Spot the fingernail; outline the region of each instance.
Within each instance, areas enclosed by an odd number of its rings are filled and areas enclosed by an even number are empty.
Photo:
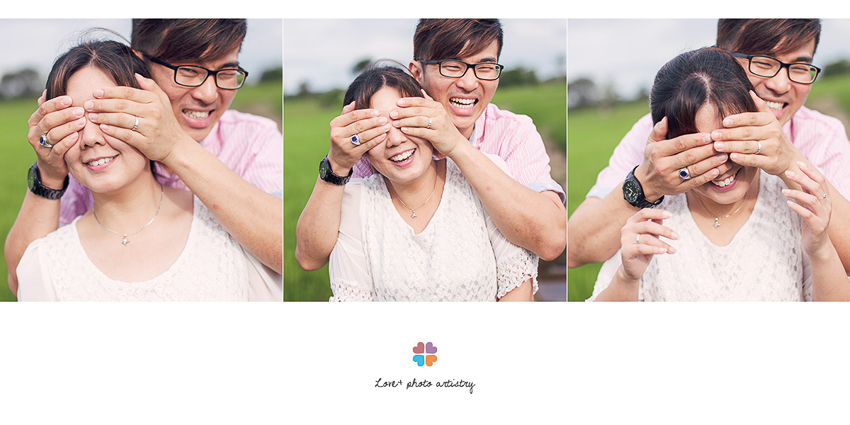
[[[401,106],[405,106],[406,105],[406,101],[402,98],[397,101],[397,105]]]
[[[93,109],[94,104],[93,101],[86,101],[84,104],[84,108],[87,110],[89,110]]]
[[[98,116],[98,114],[96,113],[90,113],[88,114],[89,120],[93,121],[93,122],[97,120]]]
[[[104,91],[102,89],[98,89],[94,91],[93,96],[97,98],[99,98],[103,96],[104,95]]]
[[[716,150],[721,150],[725,148],[725,144],[722,142],[718,141],[714,143],[714,146]]]
[[[733,124],[733,120],[730,118],[725,118],[723,121],[723,125],[726,127],[731,127]]]
[[[727,158],[728,160],[728,155],[726,154],[720,154],[722,155],[718,155],[716,158],[722,163],[726,162]]]
[[[68,136],[71,142],[76,141],[79,136],[79,133],[75,132]]]
[[[805,163],[801,161],[797,161],[798,166],[802,169],[808,169],[808,167]]]
[[[786,170],[785,173],[788,177],[795,177],[796,174],[792,171],[790,170]]]
[[[399,113],[396,111],[391,111],[389,115],[390,117],[394,119],[398,117]]]
[[[782,194],[788,196],[786,195],[790,194],[790,190],[788,189],[782,189]]]
[[[716,169],[713,169],[709,171],[709,176],[713,178],[712,179],[717,177],[720,173],[720,171]]]
[[[396,127],[400,126],[400,121],[396,121],[398,120],[392,122],[392,125]]]
[[[387,124],[383,126],[382,129],[385,133],[389,131],[392,127],[391,125]]]
[[[387,123],[388,121],[389,120],[385,117],[380,117],[379,120],[379,124],[381,124],[382,125]]]
[[[71,105],[72,101],[69,97],[62,97],[60,101],[60,102],[62,105],[67,106]]]
[[[100,124],[100,129],[103,131],[109,131],[109,126],[105,124]]]
[[[679,234],[677,232],[673,231],[671,231],[672,240],[673,239],[679,239]]]
[[[80,128],[84,127],[86,123],[86,119],[84,118],[80,118],[75,121],[75,125]]]
[[[666,218],[670,218],[672,216],[670,212],[668,211],[663,211],[662,213],[662,217],[666,219]]]
[[[676,249],[672,246],[669,246],[669,248],[667,252],[671,254],[672,254],[676,253]]]
[[[84,114],[85,110],[82,108],[74,108],[73,107],[72,112],[75,117],[82,117]]]
[[[712,142],[712,139],[710,134],[707,134],[703,136],[703,143],[709,144],[708,143]]]

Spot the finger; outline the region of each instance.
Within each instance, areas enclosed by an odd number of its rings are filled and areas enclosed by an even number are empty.
[[[39,108],[33,113],[28,121],[30,127],[37,125],[47,116],[55,113],[58,111],[66,110],[72,105],[72,99],[68,96],[59,96],[59,97],[46,101],[42,101],[42,98],[39,98]],[[58,125],[56,122],[53,126]]]
[[[367,151],[371,150],[371,149],[385,141],[387,137],[387,133],[382,133],[364,142],[360,146],[356,146],[353,152],[357,153],[361,156]]]
[[[786,203],[789,207],[803,219],[813,227],[815,227],[811,225],[815,225],[818,223],[814,223],[813,220],[817,215],[811,210],[798,203],[789,200]]]
[[[40,106],[46,101],[46,89],[45,89],[37,100],[37,105]]]
[[[745,154],[735,152],[728,154],[731,161],[739,165],[752,167],[765,168],[768,164],[768,157],[763,155]]]
[[[355,110],[356,101],[353,101],[347,105],[344,106],[342,110],[341,115],[349,113]]]
[[[666,140],[667,130],[667,120],[665,116],[659,122],[654,125],[649,137],[648,143],[658,142]]]
[[[366,119],[377,117],[380,115],[380,111],[373,109],[361,109],[345,113],[333,119],[330,123],[330,127],[345,127],[355,122]]]
[[[167,103],[170,102],[167,95],[158,85],[153,79],[146,78],[136,73],[135,77],[139,84],[142,89],[153,93],[162,100]],[[139,96],[144,96],[142,93],[132,93]],[[141,101],[141,99],[140,102],[145,103]],[[144,97],[148,98],[147,96]]]
[[[65,153],[78,142],[80,133],[78,132],[74,132],[64,138],[57,143],[54,144],[53,148],[50,148],[50,155],[53,155],[59,158],[64,158]]]
[[[688,167],[709,159],[714,159],[715,167],[726,161],[727,157],[727,154],[718,154],[714,149],[713,145],[709,144],[704,146],[693,147],[676,154],[669,155],[671,160],[669,166],[677,170],[684,167]],[[661,143],[656,146],[663,146]],[[659,153],[659,155],[663,155],[663,153]],[[689,171],[697,171],[692,169]]]
[[[689,179],[694,179],[703,176],[704,174],[708,174],[706,177],[710,180],[715,178],[721,174],[721,172],[718,167],[722,166],[728,162],[728,154],[721,154],[717,155],[713,155],[710,157],[693,164],[686,167],[688,171]]]
[[[396,104],[401,107],[420,107],[433,108],[440,104],[435,101],[420,97],[405,97],[398,100]]]
[[[114,98],[109,98],[105,99],[96,99],[86,101],[83,106],[87,112],[102,113],[124,113],[136,116],[146,116],[150,109],[145,102],[138,102],[133,100]]]
[[[802,191],[789,189],[783,189],[782,191],[783,195],[787,197],[796,201],[799,205],[803,206],[812,211],[823,208],[823,205],[819,202],[819,198],[809,193],[806,193]]]
[[[421,89],[421,93],[422,93],[425,99],[433,101],[435,100],[430,96],[426,92],[424,89]]]
[[[420,116],[413,117],[393,120],[392,125],[396,127],[419,127],[428,129],[433,127],[433,121],[432,117]]]
[[[749,93],[755,103],[759,112],[747,112],[728,116],[724,118],[722,123],[724,127],[729,128],[745,126],[763,126],[769,124],[776,119],[770,109],[763,100],[756,95],[751,89]]]
[[[633,215],[627,220],[627,224],[630,223],[636,223],[640,221],[650,220],[655,219],[661,220],[670,218],[672,216],[670,212],[662,209],[658,209],[644,208]]]
[[[804,173],[797,173],[787,169],[785,173],[788,178],[797,183],[808,193],[821,198],[823,194],[827,193],[827,189]]]
[[[132,87],[120,86],[106,87],[93,91],[93,97],[97,99],[108,100],[125,100],[137,103],[152,103],[159,94],[154,91],[159,88],[154,84],[152,85],[146,81],[148,79],[136,77],[139,82],[145,81],[143,87],[147,86],[149,90],[141,89],[137,89]]]
[[[390,129],[390,124],[385,124],[387,125],[372,128],[366,131],[357,134],[360,139],[361,144],[367,144],[373,139],[382,135],[386,135]],[[346,139],[350,144],[350,137]]]
[[[376,128],[387,126],[387,131],[389,130],[388,125],[389,127],[388,118],[380,116],[378,117],[364,119],[356,121],[344,127],[342,133],[343,137],[349,138],[354,135],[363,133]]]
[[[99,113],[91,112],[87,114],[87,118],[93,123],[104,124],[115,126],[119,126],[124,128],[131,129],[135,126],[136,122],[137,116],[124,113]],[[141,125],[141,121],[139,121],[139,125]]]
[[[815,167],[809,165],[801,161],[797,161],[798,166],[801,171],[809,178],[815,182],[820,186],[826,190],[826,180],[823,174]]]
[[[84,127],[86,122],[83,109],[77,107],[52,112],[45,116],[38,123],[35,128],[38,135],[49,133],[50,140],[59,140],[65,137],[69,134],[80,130]]]
[[[750,140],[748,141],[716,141],[713,145],[715,150],[719,152],[736,152],[746,154],[761,154],[761,145],[759,140]]]
[[[435,108],[417,107],[410,106],[399,109],[391,111],[389,115],[391,119],[400,119],[413,117],[420,116],[426,116],[433,117],[437,115]]]
[[[131,131],[130,129],[121,127],[104,124],[100,124],[99,127],[101,131],[110,136],[129,144],[134,147],[136,147],[140,145],[144,138],[141,134],[136,131]]]
[[[672,156],[679,153],[684,152],[697,147],[708,146],[711,140],[706,133],[694,133],[680,136],[670,140],[661,141],[656,143],[653,150],[657,150],[659,155],[664,156]],[[709,152],[713,151],[713,147],[709,147]],[[699,159],[704,159],[708,154]],[[689,163],[695,163],[698,159]],[[682,164],[686,165],[690,164]]]
[[[658,237],[662,236],[674,240],[678,239],[679,235],[671,229],[655,221],[642,221],[631,225],[630,226],[630,230],[640,234],[646,234]]]

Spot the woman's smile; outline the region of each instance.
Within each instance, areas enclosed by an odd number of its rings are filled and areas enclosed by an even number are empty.
[[[408,165],[412,163],[414,154],[417,148],[411,148],[413,149],[406,150],[390,157],[389,160],[399,166],[403,167]]]

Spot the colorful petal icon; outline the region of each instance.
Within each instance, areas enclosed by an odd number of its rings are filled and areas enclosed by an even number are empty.
[[[421,367],[422,366],[425,364],[425,359],[423,355],[419,354],[418,354],[414,356],[413,357],[413,361],[417,363],[417,365]]]
[[[423,344],[423,342],[418,342],[416,346],[413,347],[413,351],[415,355],[413,356],[413,360],[419,366],[427,365],[429,367],[433,365],[437,360],[437,356],[433,354],[437,353],[437,347],[430,342]]]
[[[433,363],[437,361],[437,356],[428,354],[425,359],[425,364],[430,367],[431,365],[432,367]]]
[[[435,354],[437,351],[437,347],[432,344],[431,342],[427,342],[427,343],[425,346],[425,352],[429,354]]]
[[[413,348],[413,352],[416,354],[423,354],[425,351],[425,345],[421,342],[420,342]]]

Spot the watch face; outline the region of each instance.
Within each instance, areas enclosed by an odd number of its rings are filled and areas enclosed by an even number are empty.
[[[624,195],[629,202],[634,202],[640,197],[640,193],[635,183],[631,181],[626,181],[623,187]]]
[[[320,177],[324,180],[327,178],[328,174],[328,165],[329,165],[326,159],[324,159],[320,162],[319,173]]]
[[[28,183],[28,187],[31,191],[35,186],[35,180],[34,169],[35,168],[31,167],[28,172],[28,176],[27,179]]]

